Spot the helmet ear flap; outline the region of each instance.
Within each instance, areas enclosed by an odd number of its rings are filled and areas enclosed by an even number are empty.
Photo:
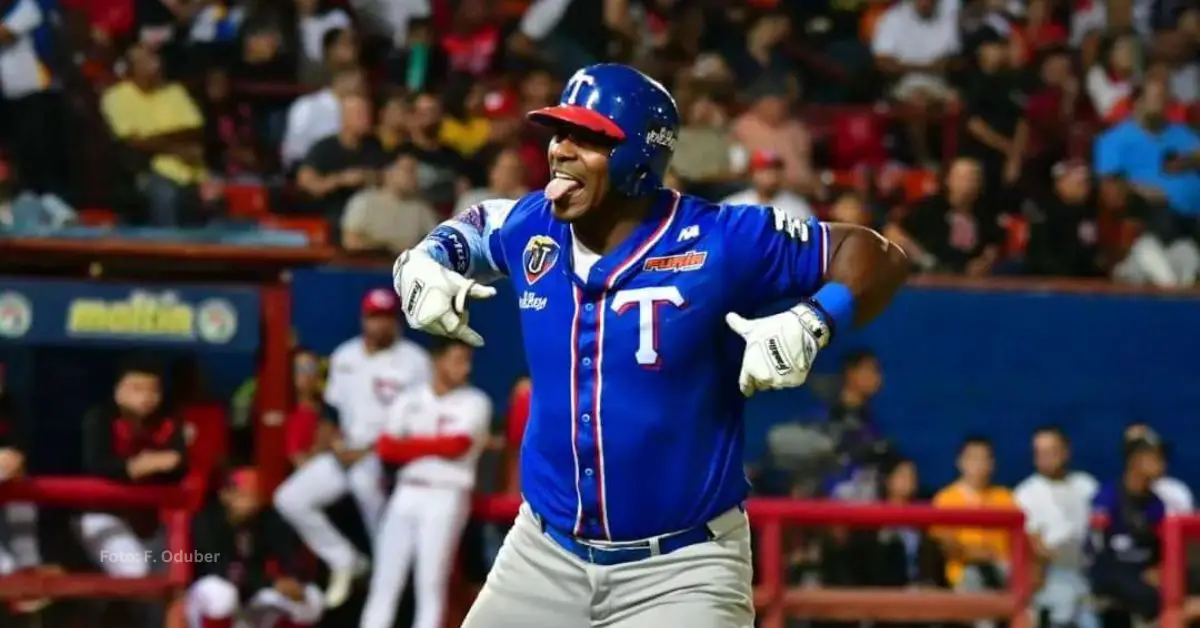
[[[643,164],[636,167],[622,184],[622,187],[626,195],[633,197],[642,195],[654,188],[650,166]]]

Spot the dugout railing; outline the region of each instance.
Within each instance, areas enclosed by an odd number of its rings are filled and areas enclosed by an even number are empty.
[[[1012,628],[1029,628],[1034,619],[1029,611],[1034,576],[1032,550],[1024,530],[1024,517],[1020,512],[973,509],[944,509],[927,506],[899,506],[760,498],[748,501],[749,520],[756,533],[755,560],[759,583],[754,590],[760,628],[784,628],[788,618],[837,621],[944,622],[971,622],[978,619],[1009,618]],[[923,589],[791,587],[785,583],[785,529],[807,526],[844,526],[874,528],[889,526],[908,526],[926,528],[937,526],[1005,529],[1011,536],[1012,558],[1008,590],[992,593],[963,593]],[[1182,628],[1188,619],[1184,611],[1188,603],[1186,580],[1186,541],[1200,535],[1200,516],[1169,516],[1161,528],[1160,541],[1162,545],[1161,590],[1163,609],[1159,625],[1163,628]],[[506,522],[515,518],[520,499],[510,496],[479,496],[474,507],[475,516],[485,521]],[[456,626],[458,618],[452,618],[448,625]],[[462,599],[460,606],[469,604],[470,599]],[[1102,527],[1102,519],[1092,523]]]
[[[39,477],[0,484],[0,504],[10,502],[28,502],[43,507],[61,507],[81,510],[146,509],[159,511],[164,525],[166,542],[164,551],[187,554],[191,549],[189,510],[194,506],[194,499],[183,486],[136,487],[100,479],[71,477]],[[191,574],[188,561],[163,561],[167,566],[165,572],[140,578],[115,578],[102,573],[60,573],[22,572],[0,577],[0,600],[12,600],[78,598],[125,598],[170,600],[188,584]]]

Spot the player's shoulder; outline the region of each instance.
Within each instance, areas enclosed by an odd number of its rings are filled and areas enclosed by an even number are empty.
[[[423,347],[415,342],[407,339],[398,339],[392,347],[394,358],[398,361],[403,361],[408,359],[429,360],[430,358],[428,351]]]
[[[339,344],[330,355],[330,361],[334,363],[339,363],[356,360],[365,355],[365,346],[361,336],[356,336],[345,341]]]
[[[762,236],[777,233],[802,242],[807,242],[817,237],[820,223],[815,217],[803,218],[794,215],[785,209],[763,204],[749,203],[721,202],[715,209],[717,220],[727,234],[734,236],[733,241],[752,241]]]
[[[519,224],[524,220],[533,215],[548,211],[548,204],[541,190],[528,193],[517,199],[503,198],[487,199],[473,205],[456,216],[456,220],[470,224],[481,230],[499,229],[503,225],[507,230]]]
[[[490,396],[477,387],[470,385],[464,385],[449,393],[449,398],[455,406],[475,412],[480,412],[486,414],[490,420],[492,404]]]

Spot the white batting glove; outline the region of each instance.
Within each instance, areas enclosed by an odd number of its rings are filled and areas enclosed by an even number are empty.
[[[393,286],[401,300],[402,308],[409,327],[433,334],[454,338],[476,347],[484,346],[484,340],[479,334],[468,326],[467,298],[488,299],[496,293],[495,289],[478,283],[441,265],[425,252],[420,250],[408,250],[397,259],[393,269]]]
[[[739,388],[747,398],[757,391],[798,387],[806,381],[818,351],[828,343],[830,331],[820,315],[808,305],[802,304],[785,312],[757,319],[746,319],[735,313],[728,313],[725,319],[729,327],[745,339],[746,346],[739,378]]]

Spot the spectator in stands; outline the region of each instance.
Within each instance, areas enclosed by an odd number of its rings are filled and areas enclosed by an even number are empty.
[[[520,21],[516,30],[507,40],[508,51],[518,58],[549,64],[557,69],[560,75],[568,75],[579,69],[608,58],[609,44],[614,32],[619,33],[628,25],[629,15],[627,4],[619,0],[533,0]]]
[[[1073,47],[1081,50],[1085,63],[1089,65],[1103,56],[1105,45],[1115,37],[1127,34],[1138,36],[1150,34],[1147,21],[1135,19],[1134,0],[1107,0],[1103,2],[1077,3],[1069,13],[1070,23],[1070,32],[1069,43]],[[1150,3],[1138,2],[1144,7]],[[1145,18],[1147,12],[1142,12]]]
[[[847,557],[853,580],[849,584],[860,586],[947,588],[945,558],[937,541],[925,529],[909,527],[887,527],[876,530],[858,530],[853,532]],[[883,463],[879,469],[879,501],[891,506],[903,507],[917,503],[920,498],[917,468],[912,460],[897,456]],[[823,572],[827,573],[838,567],[827,564],[832,557],[822,552]],[[830,584],[823,578],[823,583]]]
[[[741,177],[746,165],[745,151],[733,140],[729,131],[729,117],[725,107],[709,94],[701,92],[689,104],[682,102],[684,118],[679,134],[677,150],[670,167],[697,193],[708,198],[722,198],[728,190],[741,184]]]
[[[1133,89],[1129,94],[1122,97],[1113,105],[1105,122],[1111,125],[1118,124],[1125,121],[1134,115],[1135,102],[1145,89]],[[1168,93],[1164,116],[1167,121],[1173,124],[1188,125],[1190,114],[1188,104],[1178,100],[1173,94]],[[1166,63],[1159,61],[1149,65],[1146,71],[1143,86],[1153,81],[1167,86],[1170,93],[1171,69]]]
[[[1110,129],[1098,137],[1095,144],[1095,169],[1098,175],[1106,178],[1105,185],[1125,193],[1131,214],[1145,223],[1145,234],[1134,243],[1129,259],[1118,266],[1115,277],[1121,280],[1150,283],[1162,286],[1193,285],[1200,270],[1200,247],[1196,244],[1200,233],[1200,170],[1200,136],[1188,127],[1171,123],[1166,119],[1167,87],[1162,81],[1148,81],[1141,91],[1133,118]]]
[[[411,113],[408,103],[407,95],[403,90],[395,89],[387,94],[378,112],[378,121],[376,135],[382,149],[389,159],[396,157],[401,146],[407,142],[407,120]]]
[[[771,151],[780,156],[784,164],[784,187],[801,194],[813,194],[817,189],[819,184],[812,166],[812,138],[805,126],[791,115],[794,97],[787,85],[770,80],[763,80],[747,93],[751,103],[747,110],[735,120],[731,128],[731,138],[747,151]]]
[[[258,82],[291,82],[295,80],[296,69],[295,46],[284,30],[284,25],[278,17],[274,18],[252,10],[248,15],[242,29],[240,55],[232,66],[232,71],[239,80]]]
[[[341,8],[332,6],[328,0],[294,0],[296,15],[296,25],[300,47],[298,76],[301,83],[308,85],[318,85],[326,83],[329,77],[330,65],[326,65],[327,56],[326,35],[332,31],[351,32],[353,26],[347,13]]]
[[[975,158],[982,167],[984,186],[992,196],[1001,194],[1007,198],[1009,187],[1016,183],[1020,176],[1028,140],[1029,127],[1022,115],[1022,96],[1016,76],[1009,71],[1007,39],[991,27],[985,27],[975,32],[973,38],[976,66],[970,75],[963,95],[965,127],[958,154]]]
[[[1105,43],[1101,56],[1102,61],[1092,66],[1088,71],[1086,78],[1086,89],[1095,110],[1102,119],[1109,120],[1114,107],[1121,99],[1131,93],[1137,80],[1138,39],[1132,35],[1124,35]]]
[[[443,144],[453,149],[466,159],[476,154],[490,140],[490,126],[488,118],[484,114],[484,99],[487,92],[484,85],[470,75],[458,75],[450,79],[442,99],[442,108],[445,114],[442,118],[437,138]]]
[[[186,597],[185,612],[195,628],[225,628],[233,626],[236,619],[255,624],[300,628],[317,626],[324,612],[323,592],[311,581],[311,574],[304,564],[302,547],[294,533],[270,506],[263,503],[257,471],[249,468],[240,468],[229,473],[219,492],[207,502],[191,521],[192,552],[209,558],[193,562],[192,580]]]
[[[0,68],[3,73],[0,91],[3,97],[11,153],[27,189],[39,195],[50,194],[64,199],[71,198],[66,166],[66,137],[62,131],[65,120],[64,103],[60,89],[61,78],[56,74],[55,43],[52,33],[58,17],[49,4],[33,0],[9,0],[0,11]]]
[[[442,50],[437,45],[433,24],[430,18],[413,19],[409,24],[406,44],[391,51],[387,60],[388,76],[390,82],[400,85],[409,92],[432,91],[441,88],[447,73],[446,66],[447,60]]]
[[[384,154],[372,132],[372,107],[364,96],[348,95],[341,99],[340,108],[341,122],[339,132],[317,142],[310,150],[297,174],[297,184],[316,204],[316,208],[336,230],[340,225],[345,205],[356,192],[373,184],[378,180],[379,170],[384,164]]]
[[[1126,427],[1125,434],[1125,440],[1126,444],[1136,443],[1140,440],[1159,444],[1159,455],[1157,468],[1151,465],[1151,474],[1153,479],[1152,490],[1164,503],[1169,514],[1188,514],[1193,512],[1195,503],[1193,494],[1187,484],[1176,478],[1167,475],[1166,470],[1167,445],[1155,431],[1146,424],[1141,422],[1135,422]]]
[[[738,87],[745,89],[761,81],[785,83],[796,80],[794,63],[783,46],[791,31],[791,22],[787,15],[778,11],[766,13],[757,17],[751,24],[747,33],[744,46],[732,50],[725,57],[726,62],[736,80]]]
[[[737,205],[768,205],[798,220],[806,220],[814,215],[811,206],[800,196],[789,190],[783,188],[784,168],[783,159],[777,154],[768,150],[756,150],[750,156],[748,169],[750,176],[750,187],[742,191],[725,198],[722,203]]]
[[[534,187],[528,183],[532,170],[539,171],[532,174],[540,175],[542,170],[546,170],[544,181],[548,179],[548,163],[546,157],[546,142],[541,140],[541,136],[531,136],[524,133],[526,123],[525,112],[520,109],[518,96],[515,91],[505,88],[488,91],[483,97],[482,112],[487,121],[488,131],[488,141],[475,155],[468,166],[468,172],[488,172],[491,162],[500,150],[515,150],[524,166],[523,171],[527,187]]]
[[[490,199],[518,199],[530,190],[525,184],[525,167],[517,150],[509,147],[494,152],[488,168],[488,183],[486,187],[469,190],[458,197],[457,205],[454,211],[456,215],[477,204]]]
[[[1197,42],[1191,41],[1188,33],[1178,25],[1185,20],[1181,16],[1172,28],[1164,29],[1156,33],[1154,41],[1154,53],[1156,58],[1166,72],[1172,99],[1186,106],[1196,103],[1200,98],[1200,62],[1196,61]],[[1200,7],[1192,7],[1187,10],[1194,14],[1200,13]]]
[[[41,564],[39,545],[37,516],[38,512],[34,504],[22,502],[0,503],[0,577],[19,570],[33,568]],[[26,452],[29,446],[28,431],[5,384],[3,365],[0,365],[0,484],[20,480],[26,473]],[[27,612],[37,609],[32,605],[26,605],[18,611]]]
[[[183,426],[163,408],[160,368],[156,363],[139,358],[122,365],[112,401],[93,408],[83,420],[83,470],[86,474],[120,482],[139,484],[178,483],[187,471],[186,448]],[[131,578],[147,576],[151,570],[153,552],[145,551],[159,527],[159,514],[152,510],[88,512],[79,519],[79,532],[84,548],[99,567],[112,577]]]
[[[161,61],[157,53],[147,45],[134,45],[128,52],[129,78],[109,88],[101,99],[101,109],[112,132],[121,143],[139,162],[148,161],[149,168],[142,178],[141,187],[148,206],[151,223],[160,226],[192,225],[208,221],[222,197],[223,189],[219,182],[210,180],[204,161],[204,118],[196,104],[181,84],[163,81]]]
[[[1020,65],[1023,66],[1033,61],[1046,51],[1066,45],[1068,34],[1064,26],[1053,19],[1051,12],[1052,0],[1027,0],[1025,8],[1025,14],[1022,22],[1013,29],[1012,35],[1019,50]]]
[[[1090,171],[1086,163],[1077,160],[1054,165],[1052,172],[1054,183],[1050,190],[1031,195],[1022,205],[1021,212],[1029,227],[1029,237],[1025,257],[1025,271],[1033,275],[1075,277],[1102,277],[1100,263],[1098,214]]]
[[[426,0],[349,0],[362,22],[373,27],[376,34],[387,37],[396,47],[402,47],[411,43],[412,33],[418,22],[427,22],[431,12],[431,4]]]
[[[497,20],[496,9],[491,3],[479,2],[461,2],[458,7],[451,25],[451,30],[440,38],[439,45],[446,57],[446,64],[450,73],[471,75],[477,79],[483,78],[495,68],[503,50],[502,29],[503,23]]]
[[[285,451],[293,467],[297,469],[315,455],[327,451],[338,429],[327,416],[323,398],[327,364],[312,350],[298,350],[293,357],[293,385],[294,405],[285,421]]]
[[[1085,547],[1091,531],[1091,505],[1098,488],[1097,482],[1090,474],[1070,470],[1070,443],[1064,432],[1056,426],[1047,426],[1036,430],[1033,439],[1033,447],[1035,474],[1021,482],[1014,491],[1014,497],[1026,517],[1026,529],[1043,575],[1034,602],[1037,609],[1048,616],[1050,627],[1098,628],[1097,620],[1089,606],[1090,588],[1085,571]]]
[[[207,67],[215,64],[228,62],[236,53],[240,27],[245,17],[245,8],[226,0],[220,0],[209,3],[196,3],[195,16],[191,19],[187,39],[192,66]]]
[[[945,77],[961,47],[956,16],[946,8],[953,3],[938,4],[938,0],[903,0],[887,10],[876,25],[872,46],[878,69],[894,82],[891,97],[913,109],[908,128],[915,156],[920,164],[931,164],[934,156],[929,147],[927,124],[942,108],[957,98]]]
[[[328,87],[294,100],[288,112],[285,131],[281,146],[281,160],[285,169],[291,169],[299,165],[315,144],[323,139],[336,134],[340,131],[342,117],[340,105],[343,98],[353,95],[362,96],[366,94],[365,76],[360,68],[346,68],[334,74]]]
[[[833,192],[833,201],[828,214],[834,221],[839,222],[858,225],[871,228],[877,228],[876,219],[870,208],[868,207],[862,194],[856,190],[847,188]]]
[[[468,165],[461,155],[441,140],[440,133],[443,117],[440,101],[436,95],[428,92],[421,92],[410,96],[411,115],[408,120],[408,141],[400,150],[416,159],[419,165],[418,176],[421,195],[436,206],[452,208],[456,196],[470,188],[470,179],[464,174],[468,169]]]
[[[1049,166],[1069,157],[1071,134],[1078,124],[1092,123],[1096,121],[1096,115],[1087,96],[1081,93],[1080,82],[1071,50],[1064,48],[1048,48],[1043,51],[1039,70],[1040,84],[1028,97],[1025,108],[1025,117],[1029,130],[1028,154],[1035,165],[1030,172],[1045,172]],[[1043,182],[1039,179],[1032,183],[1036,185]]]
[[[893,448],[883,437],[873,419],[870,402],[882,387],[883,379],[877,356],[868,350],[854,350],[846,353],[842,358],[841,386],[830,405],[826,421],[821,427],[832,443],[838,467],[826,480],[833,485],[827,492],[833,497],[851,500],[873,500],[879,498],[879,466],[894,456]]]
[[[371,252],[397,255],[419,243],[439,222],[431,205],[418,194],[418,165],[415,158],[407,154],[401,154],[383,172],[381,186],[360,191],[348,201],[341,223],[342,245],[347,251],[363,253]]]
[[[1152,483],[1161,466],[1161,442],[1151,434],[1145,434],[1124,443],[1125,468],[1121,477],[1102,486],[1096,494],[1093,504],[1094,513],[1107,517],[1107,524],[1094,539],[1091,574],[1092,589],[1096,595],[1111,598],[1122,609],[1146,622],[1154,622],[1160,614],[1160,544],[1157,529],[1166,515],[1166,505],[1152,490]]]
[[[220,67],[209,68],[205,80],[203,106],[206,167],[215,175],[229,181],[258,182],[264,169],[260,162],[256,146],[253,115],[248,103],[234,101],[227,71]]]
[[[944,190],[926,198],[902,214],[899,220],[892,219],[884,228],[885,235],[902,246],[915,265],[924,271],[962,273],[976,277],[987,276],[999,260],[1004,236],[994,217],[984,206],[981,197],[981,175],[978,163],[968,158],[958,158],[953,161],[946,176]]]
[[[935,532],[948,558],[946,575],[949,583],[957,589],[971,591],[1002,588],[1007,578],[1010,554],[1008,531],[989,529],[953,528],[939,530]],[[1011,491],[1004,487],[993,484],[994,452],[991,442],[982,436],[969,436],[964,442],[958,454],[959,479],[936,494],[933,500],[934,507],[1008,509],[1016,507]]]

